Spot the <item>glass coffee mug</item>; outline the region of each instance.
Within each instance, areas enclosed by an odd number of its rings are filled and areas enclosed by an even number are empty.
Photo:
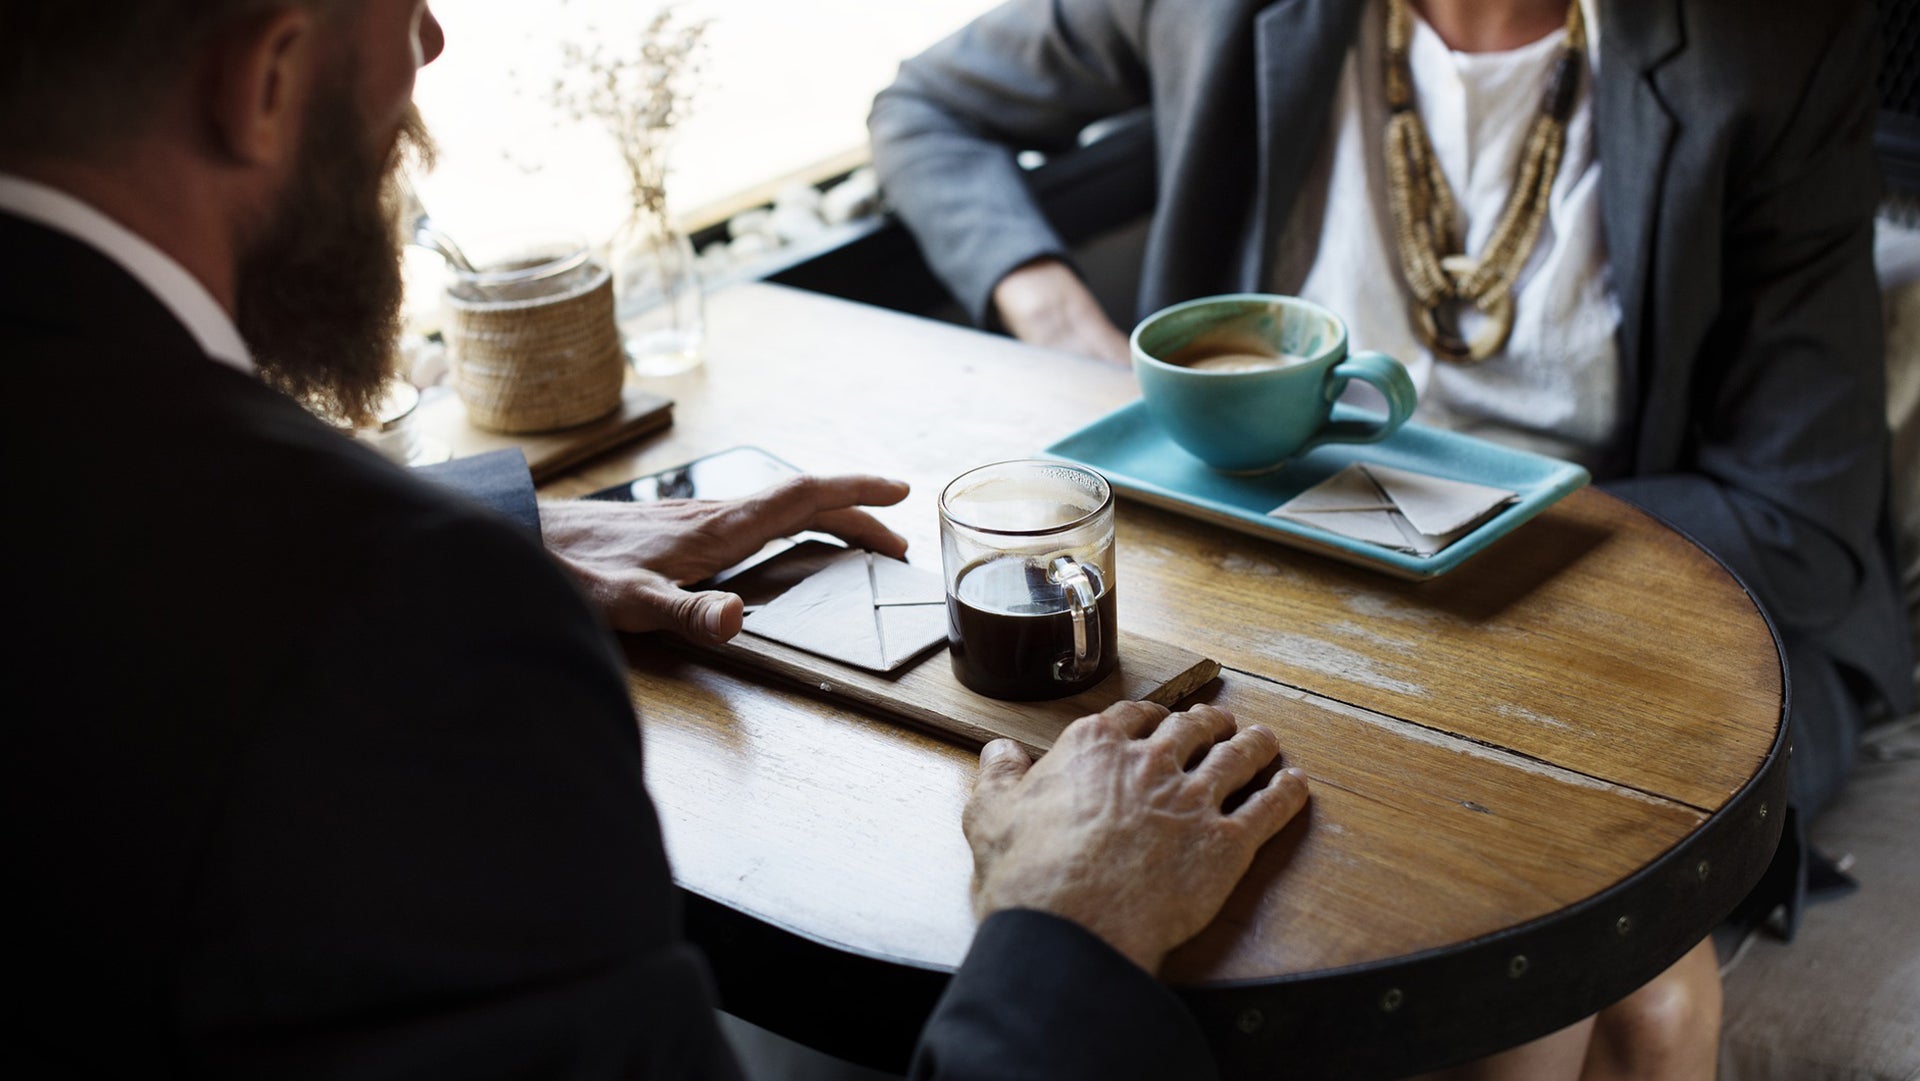
[[[949,482],[939,500],[951,663],[956,677],[967,688],[996,699],[1030,701],[1065,697],[1089,688],[1111,674],[1118,662],[1114,561],[1114,502],[1111,488],[1101,474],[1079,466],[1044,460],[1016,460],[978,467]]]

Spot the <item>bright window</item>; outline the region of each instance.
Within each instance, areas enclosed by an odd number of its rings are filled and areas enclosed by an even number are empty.
[[[575,123],[547,100],[567,39],[586,45],[596,34],[611,46],[631,47],[660,5],[642,0],[441,0],[432,7],[446,30],[447,51],[419,75],[416,98],[441,147],[439,168],[415,186],[438,224],[456,238],[524,228],[561,228],[603,241],[624,218],[630,200],[609,137],[590,121]],[[673,215],[699,226],[738,208],[742,194],[795,175],[810,179],[828,163],[846,162],[866,146],[865,120],[873,95],[892,80],[898,63],[971,19],[995,0],[689,0],[678,7],[689,18],[708,18],[704,72],[692,115],[673,145],[668,188]]]

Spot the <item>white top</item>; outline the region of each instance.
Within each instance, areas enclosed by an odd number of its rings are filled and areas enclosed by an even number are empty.
[[[1594,148],[1591,100],[1600,31],[1591,0],[1583,0],[1589,56],[1567,132],[1566,148],[1536,245],[1517,279],[1515,325],[1505,349],[1479,364],[1437,363],[1417,338],[1396,244],[1385,169],[1384,1],[1372,0],[1340,76],[1328,135],[1293,213],[1267,287],[1276,292],[1300,295],[1326,306],[1349,322],[1351,349],[1382,351],[1406,363],[1421,398],[1413,419],[1593,466],[1606,455],[1620,429],[1620,376],[1615,333],[1621,315],[1609,284],[1600,202],[1601,165]],[[1466,225],[1468,256],[1481,253],[1511,193],[1525,142],[1565,38],[1564,28],[1514,51],[1472,54],[1455,52],[1414,12],[1409,54],[1417,107]],[[1482,318],[1468,305],[1458,315],[1463,336],[1471,339]],[[1356,398],[1379,400],[1370,388],[1356,387]]]
[[[200,281],[159,248],[88,204],[60,190],[10,174],[0,173],[0,210],[77,239],[107,256],[148,289],[187,329],[208,356],[249,374],[255,371],[251,356],[233,321]]]

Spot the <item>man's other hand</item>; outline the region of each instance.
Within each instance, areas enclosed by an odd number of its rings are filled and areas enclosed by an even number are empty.
[[[545,502],[540,507],[542,537],[547,549],[567,568],[617,631],[638,632],[666,629],[698,642],[721,643],[739,633],[744,613],[740,597],[723,591],[688,592],[681,586],[704,579],[748,557],[770,540],[809,530],[831,534],[855,546],[896,558],[904,557],[907,542],[859,507],[895,505],[907,496],[908,484],[871,475],[800,476],[739,500],[672,500],[649,503],[627,503],[587,500]]]
[[[995,740],[982,750],[980,772],[962,822],[975,856],[974,909],[981,918],[1001,909],[1026,908],[1050,912],[1081,924],[1152,974],[1167,953],[1208,925],[1247,870],[1257,849],[1300,811],[1308,799],[1305,775],[1297,769],[1274,770],[1281,754],[1277,738],[1265,727],[1238,728],[1231,712],[1203,704],[1178,714],[1148,703],[1124,702],[1074,722],[1036,765],[1012,740]],[[1223,809],[1236,794],[1246,796],[1230,810]]]

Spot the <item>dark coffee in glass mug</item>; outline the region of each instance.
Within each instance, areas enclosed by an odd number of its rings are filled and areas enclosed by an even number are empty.
[[[1111,674],[1118,662],[1117,604],[1113,573],[1113,518],[1111,489],[1097,472],[1057,461],[1023,460],[980,467],[952,481],[941,496],[943,563],[946,577],[950,656],[957,680],[977,693],[1003,700],[1041,700],[1069,696],[1093,686]]]

